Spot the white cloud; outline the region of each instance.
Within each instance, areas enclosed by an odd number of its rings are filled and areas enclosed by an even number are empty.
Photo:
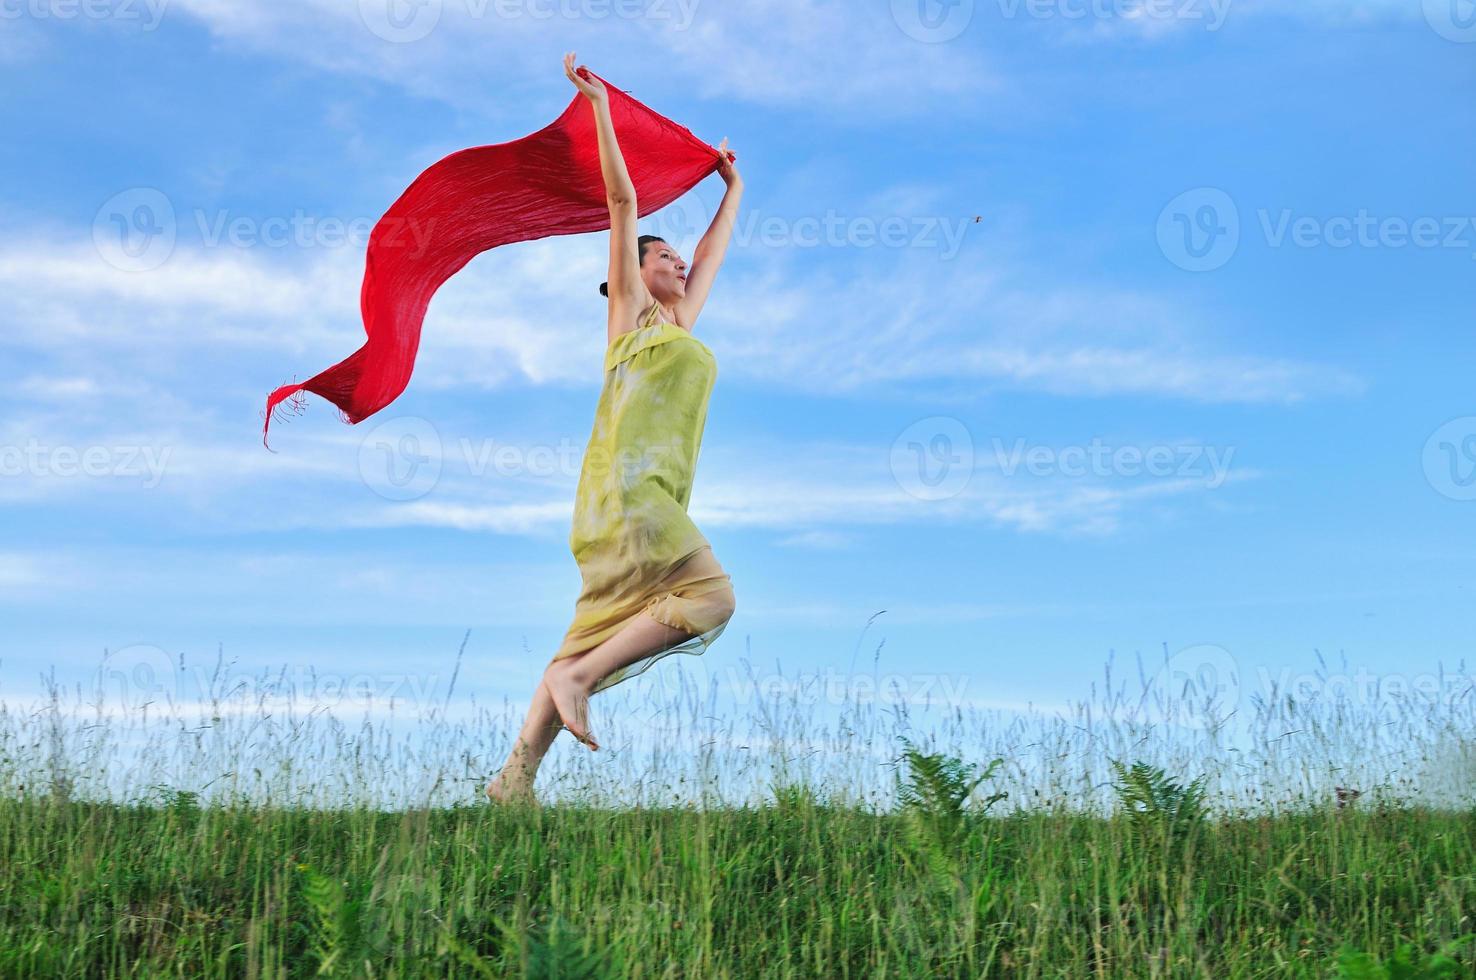
[[[293,452],[265,453],[255,439],[236,431],[241,420],[181,417],[151,427],[101,415],[81,424],[64,407],[13,417],[0,428],[0,460],[8,470],[0,489],[9,505],[47,505],[86,497],[95,509],[107,502],[120,513],[166,514],[176,528],[258,530],[420,527],[542,538],[560,543],[567,537],[579,464],[578,445],[549,473],[532,465],[549,446],[535,439],[522,444],[498,440],[497,448],[513,450],[530,468],[507,475],[489,467],[501,465],[446,427],[436,437],[434,479],[415,500],[385,499],[386,479],[361,452],[374,430],[361,425],[297,434]],[[1259,475],[1237,467],[1212,484],[1209,472],[1196,477],[1097,477],[1008,475],[983,445],[976,446],[967,483],[954,496],[925,500],[899,481],[909,476],[893,472],[889,442],[841,443],[789,439],[783,456],[775,456],[771,440],[740,440],[705,444],[690,511],[698,526],[782,531],[784,544],[808,548],[843,548],[852,544],[857,526],[955,525],[1063,535],[1112,535],[1135,513],[1162,499],[1208,500],[1214,487]],[[97,453],[96,470],[79,472],[78,459]]]
[[[1192,341],[1192,314],[1149,294],[1088,284],[1080,287],[936,258],[900,257],[889,275],[873,276],[863,264],[800,266],[791,255],[762,254],[729,263],[698,328],[717,354],[722,375],[845,397],[879,387],[970,380],[1071,396],[1152,395],[1203,402],[1292,403],[1316,397],[1360,394],[1366,383],[1336,366],[1204,349]],[[93,352],[112,349],[143,364],[152,349],[231,346],[280,366],[273,385],[324,369],[356,350],[363,338],[357,305],[363,257],[353,248],[303,249],[297,262],[280,261],[247,249],[182,247],[157,270],[129,273],[110,266],[89,246],[33,241],[0,252],[0,309],[15,327],[4,342],[64,356],[81,345]],[[445,285],[430,304],[414,381],[428,390],[464,386],[494,390],[514,381],[578,386],[597,374],[604,343],[602,302],[594,288],[604,275],[605,246],[598,235],[556,237],[483,254]]]
[[[426,19],[405,32],[387,31],[375,3],[311,0],[288,4],[240,4],[230,0],[175,0],[172,7],[198,20],[223,42],[302,61],[322,70],[371,76],[419,95],[494,113],[531,100],[563,104],[574,94],[560,67],[564,50],[577,50],[580,60],[648,104],[659,105],[658,89],[693,89],[701,97],[775,106],[817,106],[869,115],[972,112],[987,104],[977,96],[997,86],[999,81],[967,46],[918,43],[900,30],[886,2],[755,0],[739,5],[687,0],[632,4],[495,3],[490,0],[433,0],[418,10]],[[608,13],[634,9],[643,13],[636,17]]]
[[[16,598],[30,595],[38,590],[59,584],[52,570],[46,567],[48,563],[44,556],[15,552],[0,552],[0,598]]]
[[[83,376],[58,376],[30,375],[17,382],[14,389],[18,394],[31,398],[60,401],[70,401],[96,398],[102,394],[102,388],[95,379]]]
[[[84,480],[45,470],[5,481],[5,497],[13,503],[95,492],[180,500],[177,517],[260,528],[423,526],[508,534],[565,535],[578,466],[551,479],[496,480],[501,499],[488,500],[486,475],[446,442],[447,466],[430,496],[406,503],[388,504],[361,472],[359,452],[370,426],[310,437],[303,452],[271,455],[242,440],[238,407],[222,422],[217,386],[240,392],[267,362],[276,373],[252,401],[292,374],[303,378],[349,355],[362,342],[356,302],[363,259],[350,248],[303,250],[295,263],[241,249],[183,246],[159,269],[133,274],[109,266],[91,247],[33,240],[0,252],[0,310],[14,326],[5,342],[47,362],[24,378],[18,394],[44,403],[11,415],[3,432],[10,446],[133,447],[161,469],[146,486],[115,475]],[[782,251],[736,261],[698,328],[717,354],[725,386],[743,381],[838,398],[881,392],[931,398],[940,385],[1005,386],[1072,396],[1146,395],[1205,402],[1285,402],[1362,390],[1359,379],[1328,366],[1199,349],[1190,317],[1164,299],[1120,289],[1062,286],[1012,274],[1003,262],[987,270],[910,255],[899,256],[887,276],[869,277],[864,263],[786,267],[795,257]],[[887,468],[888,446],[796,446],[778,467],[765,447],[707,446],[692,511],[699,524],[784,530],[791,546],[841,547],[845,525],[976,522],[1033,533],[1104,534],[1117,530],[1126,513],[1155,496],[1202,493],[1204,481],[1023,481],[1006,479],[982,461],[966,492],[939,502],[909,497]],[[606,261],[601,235],[550,238],[482,255],[448,283],[431,303],[414,381],[424,389],[497,388],[510,383],[595,387],[605,335],[595,285]],[[276,499],[285,478],[296,482],[291,508]],[[892,196],[912,199],[924,191],[903,186]],[[189,393],[174,392],[182,376],[197,386]],[[313,483],[333,493],[302,494]],[[196,381],[190,366],[211,365]],[[588,297],[569,283],[589,283]]]
[[[823,529],[810,529],[778,539],[774,542],[777,546],[819,550],[844,550],[855,546],[859,539],[854,535]]]
[[[312,438],[307,452],[274,456],[241,445],[239,398],[262,404],[271,386],[315,373],[348,356],[363,342],[358,310],[362,247],[255,249],[181,241],[161,267],[132,273],[110,265],[92,244],[24,236],[0,253],[0,316],[14,326],[1,342],[35,359],[17,394],[52,404],[12,414],[3,433],[14,446],[29,438],[75,447],[128,445],[171,452],[157,491],[186,503],[180,514],[260,528],[430,526],[513,534],[565,534],[577,468],[552,480],[497,480],[501,499],[488,499],[486,473],[453,459],[430,497],[388,505],[360,473],[359,449],[372,425]],[[1000,257],[986,267],[919,248],[854,251],[842,245],[821,255],[798,248],[736,248],[697,330],[716,352],[725,388],[740,383],[842,399],[875,394],[934,399],[956,384],[967,401],[997,386],[1077,397],[1150,396],[1202,402],[1281,403],[1361,392],[1362,380],[1333,366],[1210,349],[1197,339],[1194,313],[1156,294],[1052,278]],[[693,509],[701,524],[777,528],[794,547],[843,547],[846,524],[978,521],[1023,531],[1112,533],[1128,509],[1157,494],[1192,494],[1200,484],[1008,480],[981,470],[966,492],[944,501],[920,501],[904,493],[887,469],[887,446],[796,447],[782,467],[766,465],[767,448],[708,450]],[[513,383],[595,389],[604,342],[603,304],[594,287],[604,277],[607,245],[601,234],[549,238],[480,255],[440,290],[428,310],[413,382],[419,389],[497,389]],[[5,497],[14,502],[92,490],[135,492],[124,480],[60,480],[44,473],[5,482]],[[877,190],[869,204],[882,214],[939,211],[936,189],[906,182]],[[283,480],[352,486],[350,503],[321,496],[289,509],[251,487]],[[249,378],[271,375],[252,393]]]
[[[218,544],[213,547],[175,547],[152,543],[138,546],[81,545],[33,551],[0,551],[0,601],[25,601],[28,605],[63,610],[75,608],[81,595],[103,596],[122,622],[142,622],[164,634],[196,621],[209,626],[320,623],[331,618],[360,626],[383,622],[436,624],[494,622],[504,625],[537,625],[559,620],[571,612],[579,575],[571,557],[554,553],[548,561],[516,561],[483,554],[472,561],[419,548],[408,554],[388,547],[260,550]],[[109,623],[109,629],[123,634],[124,625]],[[146,632],[138,642],[151,642]]]
[[[1163,498],[1202,497],[1211,491],[1205,478],[1102,479],[1005,477],[982,459],[965,487],[954,496],[929,501],[907,492],[889,468],[888,445],[822,444],[791,441],[781,459],[773,458],[772,447],[760,442],[705,447],[689,510],[699,528],[788,531],[779,544],[811,548],[836,548],[849,546],[856,537],[844,530],[858,526],[955,525],[1066,535],[1103,535],[1115,533],[1133,509]],[[432,495],[418,501],[382,506],[371,515],[351,519],[358,526],[436,526],[468,530],[565,536],[571,518],[573,485],[567,480],[542,503],[485,503],[485,487],[475,481],[443,477]],[[1238,468],[1224,482],[1254,479],[1257,473]]]
[[[22,17],[5,17],[4,28],[0,30],[0,66],[17,67],[36,61],[47,48],[45,37],[35,24]]]
[[[1401,20],[1413,23],[1420,19],[1419,4],[1402,0],[1298,0],[1295,4],[1280,0],[1074,0],[1000,0],[979,6],[970,30],[982,33],[1027,25],[1039,27],[1063,44],[1107,44],[1140,41],[1159,42],[1196,33],[1211,35],[1235,30],[1243,21],[1253,22],[1256,29],[1272,29],[1264,20],[1294,21],[1321,27],[1364,27]],[[1003,23],[980,23],[987,18]]]
[[[858,4],[850,0],[751,0],[742,4],[703,4],[691,31],[650,31],[650,40],[664,48],[674,69],[690,78],[700,96],[781,106],[829,105],[875,116],[899,114],[973,113],[1004,84],[982,61],[977,50],[964,45],[920,43],[908,37],[893,19],[887,2]]]
[[[953,263],[899,259],[889,275],[839,274],[826,268],[743,270],[715,288],[707,330],[718,336],[714,346],[722,371],[750,373],[774,383],[819,393],[848,395],[910,383],[969,380],[1071,396],[1150,395],[1210,403],[1292,403],[1315,397],[1361,394],[1367,386],[1359,376],[1335,366],[1207,349],[1191,339],[1193,314],[1149,294],[1091,284],[1078,286]],[[722,302],[727,295],[744,297],[739,306]]]
[[[553,500],[545,503],[493,505],[422,500],[380,509],[355,521],[356,526],[376,527],[399,526],[421,526],[448,527],[470,532],[491,532],[499,534],[553,533],[567,526],[572,518],[573,501]]]
[[[0,302],[13,328],[0,343],[56,350],[82,342],[117,349],[139,350],[163,341],[186,346],[232,343],[281,345],[300,348],[305,340],[330,340],[325,324],[344,317],[344,296],[356,296],[363,262],[344,249],[330,250],[290,266],[265,260],[245,249],[180,248],[156,269],[128,272],[109,263],[89,244],[34,240],[0,250],[0,283],[9,287]]]
[[[201,348],[259,357],[264,350],[279,368],[281,384],[296,365],[300,379],[336,363],[364,343],[358,301],[363,270],[363,250],[349,247],[299,250],[294,262],[264,255],[262,250],[182,245],[157,269],[129,273],[107,263],[91,245],[34,240],[0,251],[0,313],[12,327],[0,343],[58,356],[77,353],[79,346],[137,357],[143,365],[161,349],[176,351]],[[452,280],[434,297],[424,325],[428,341],[417,360],[416,383],[434,388],[462,385],[498,387],[510,380],[569,382],[597,373],[605,336],[602,322],[589,324],[604,311],[596,289],[604,268],[593,256],[606,248],[588,235],[577,241],[555,238],[485,254]],[[590,299],[575,299],[569,280],[588,282]]]

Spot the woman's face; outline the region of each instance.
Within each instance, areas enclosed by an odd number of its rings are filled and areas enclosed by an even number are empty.
[[[641,270],[644,282],[653,296],[663,303],[679,300],[685,296],[687,265],[670,245],[662,241],[653,241],[647,246]]]

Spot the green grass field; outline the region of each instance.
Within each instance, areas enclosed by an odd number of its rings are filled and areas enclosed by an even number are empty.
[[[949,815],[946,792],[928,806],[893,816],[828,806],[801,788],[779,792],[773,805],[726,812],[663,810],[615,812],[561,806],[519,812],[475,806],[397,813],[201,808],[188,795],[153,806],[54,805],[43,798],[0,804],[1,971],[5,976],[740,977],[780,976],[1301,977],[1472,977],[1470,946],[1426,958],[1422,972],[1383,971],[1403,943],[1412,945],[1417,960],[1476,930],[1476,814],[1348,810],[1204,823],[1170,809],[1103,819],[1045,812],[1004,817]]]
[[[165,732],[137,742],[135,792],[105,791],[87,779],[121,759],[99,749],[141,733],[129,721],[0,706],[0,977],[1267,977],[1423,978],[1476,976],[1476,809],[1421,803],[1409,760],[1428,757],[1470,717],[1467,703],[1436,712],[1409,705],[1396,723],[1380,703],[1362,713],[1282,702],[1258,706],[1254,753],[1214,748],[1214,730],[1177,731],[1100,712],[1029,726],[985,722],[944,739],[912,737],[918,719],[902,708],[849,705],[822,743],[858,775],[812,779],[792,750],[816,707],[760,700],[756,733],[743,737],[726,717],[704,745],[729,747],[763,773],[765,792],[741,801],[674,802],[679,785],[704,778],[666,755],[626,756],[617,781],[653,788],[647,799],[613,807],[582,791],[621,759],[617,708],[595,709],[611,753],[564,748],[540,776],[541,808],[490,806],[478,793],[516,716],[468,725],[431,713],[415,753],[369,726],[312,737],[309,716],[224,711],[218,699],[199,719],[165,715]],[[451,802],[394,807],[306,800],[325,777],[292,778],[290,760],[309,757],[350,784],[380,781],[422,766],[457,784]],[[1230,770],[1248,777],[1260,812],[1226,807]],[[896,746],[885,798],[861,778],[885,746]],[[1340,800],[1333,783],[1361,787]],[[1294,732],[1312,736],[1289,755]]]

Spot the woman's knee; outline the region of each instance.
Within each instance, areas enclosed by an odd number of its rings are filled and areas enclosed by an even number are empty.
[[[706,633],[725,625],[729,621],[735,610],[735,599],[731,586],[725,586],[696,597],[685,599],[681,604],[681,615],[688,625],[689,632],[694,634]]]
[[[712,628],[728,622],[736,611],[736,597],[730,584],[711,594],[712,617],[716,620]]]

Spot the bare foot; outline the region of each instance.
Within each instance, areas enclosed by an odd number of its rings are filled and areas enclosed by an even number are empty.
[[[590,733],[588,719],[588,687],[573,668],[572,664],[565,661],[556,661],[546,669],[543,682],[549,692],[564,726],[580,742],[589,746],[592,751],[598,751],[598,744]]]
[[[532,787],[524,782],[509,779],[500,774],[484,789],[484,793],[493,804],[522,803],[539,809],[540,805],[533,794]]]

